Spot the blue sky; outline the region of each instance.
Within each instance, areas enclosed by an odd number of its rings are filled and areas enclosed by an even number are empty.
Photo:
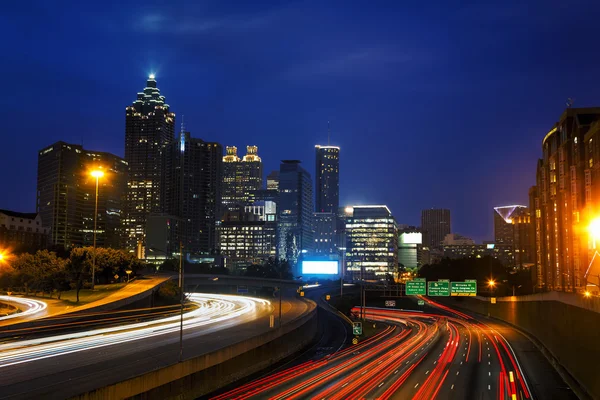
[[[600,105],[598,34],[596,28],[600,7],[598,1],[382,2],[323,1],[263,2],[210,1],[84,2],[49,1],[15,2],[4,6],[0,15],[2,95],[0,101],[3,145],[0,149],[0,176],[4,190],[0,194],[0,208],[28,211],[34,210],[38,150],[58,140],[83,144],[87,148],[123,154],[125,109],[144,86],[147,74],[154,71],[160,88],[179,120],[182,114],[193,136],[241,148],[256,143],[265,164],[265,173],[278,167],[279,159],[300,158],[309,171],[314,172],[314,145],[327,141],[327,121],[331,121],[331,142],[341,146],[341,203],[388,204],[399,223],[419,224],[421,208],[444,207],[452,210],[453,230],[480,240],[492,238],[492,206],[527,202],[527,190],[534,182],[536,158],[540,155],[542,138],[562,112],[570,96],[578,107]]]

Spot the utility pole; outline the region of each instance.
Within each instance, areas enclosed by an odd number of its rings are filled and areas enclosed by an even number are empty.
[[[181,240],[180,242],[179,250],[180,252],[179,279],[180,287],[180,341],[179,358],[179,362],[182,362],[183,352],[183,322],[184,300],[185,299],[184,292],[184,286],[183,255],[183,246]]]

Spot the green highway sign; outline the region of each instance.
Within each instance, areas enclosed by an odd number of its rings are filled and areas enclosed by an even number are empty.
[[[440,280],[436,281],[432,281],[428,282],[428,296],[450,296],[450,282],[447,280]]]
[[[425,304],[424,300],[418,300],[418,304],[419,306],[423,306]]]
[[[426,282],[424,278],[419,278],[409,281],[407,281],[405,285],[406,295],[426,295]]]
[[[353,335],[359,336],[362,335],[362,323],[360,322],[353,322]]]
[[[451,282],[451,296],[477,296],[477,284],[476,280],[467,280],[463,282]]]

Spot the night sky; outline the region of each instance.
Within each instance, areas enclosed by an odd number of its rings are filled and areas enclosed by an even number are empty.
[[[492,206],[528,202],[528,188],[534,183],[536,158],[541,155],[541,140],[563,111],[567,97],[575,98],[575,107],[600,105],[599,1],[560,0],[476,2],[325,1],[263,2],[217,0],[180,2],[163,0],[159,2],[69,2],[59,1],[7,2],[0,13],[2,95],[0,99],[2,145],[0,149],[0,207],[20,211],[34,211],[38,150],[58,140],[82,144],[89,149],[124,154],[125,109],[143,88],[148,74],[153,72],[179,124],[182,114],[192,136],[244,149],[247,144],[258,144],[266,174],[284,159],[300,159],[314,177],[314,144],[327,144],[327,121],[331,121],[331,144],[341,146],[341,203],[388,204],[399,223],[419,225],[421,208],[440,207],[451,208],[453,231],[481,240],[492,238]]]

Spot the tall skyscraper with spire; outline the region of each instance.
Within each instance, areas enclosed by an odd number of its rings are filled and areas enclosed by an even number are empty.
[[[160,94],[154,75],[150,75],[143,91],[137,94],[137,99],[126,110],[125,149],[125,159],[128,164],[128,169],[125,228],[128,249],[135,249],[139,243],[144,244],[145,236],[146,221],[149,214],[164,212],[166,208],[166,169],[168,147],[174,139],[175,114],[170,111],[170,107],[165,101],[165,97]]]

